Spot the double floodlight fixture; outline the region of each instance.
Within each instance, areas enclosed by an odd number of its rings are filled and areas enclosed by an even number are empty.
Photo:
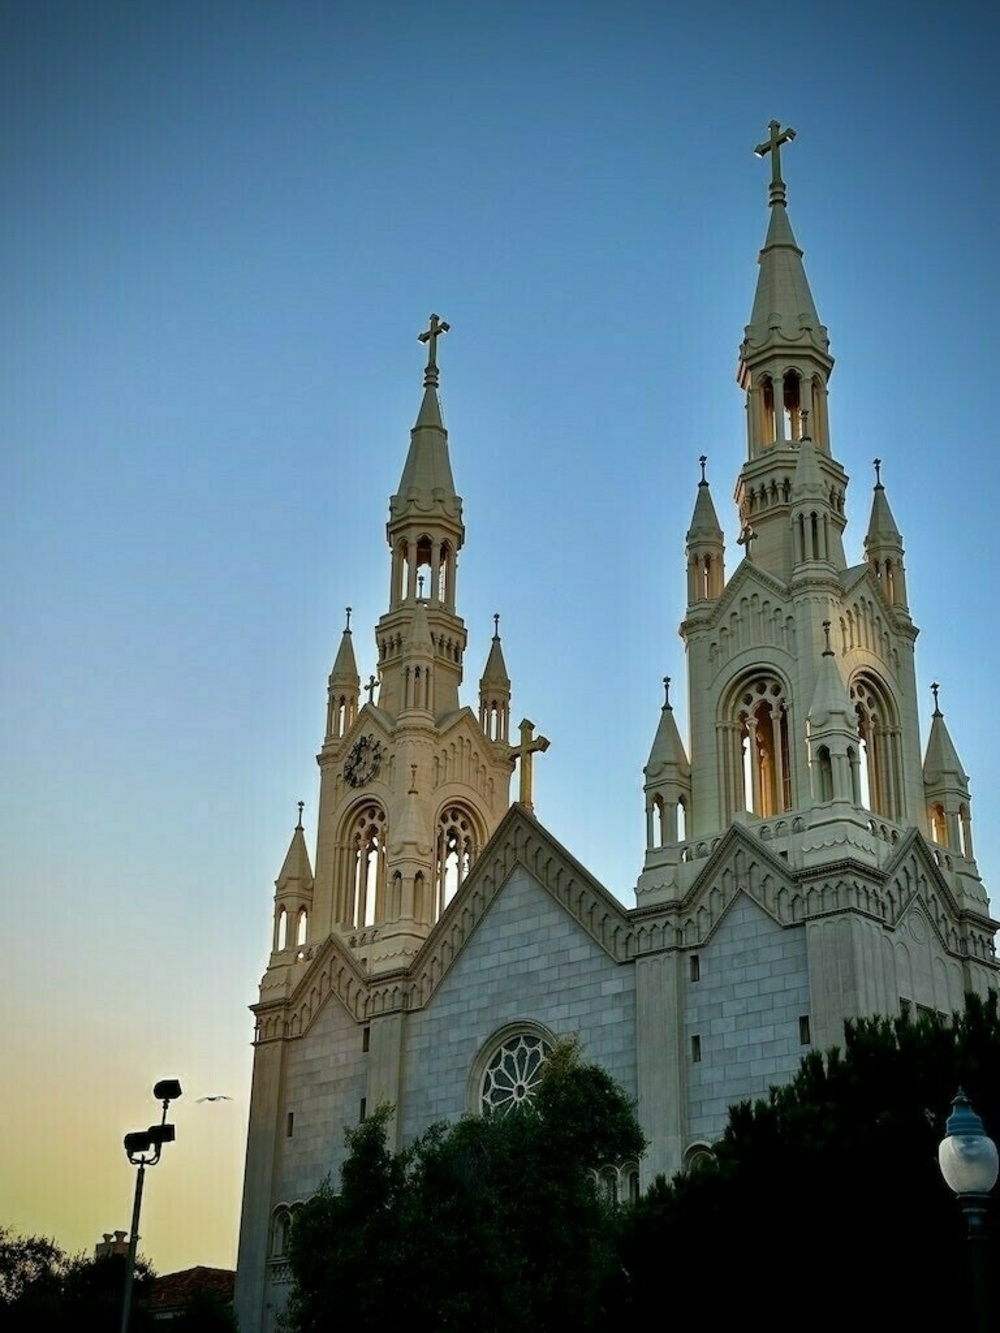
[[[145,1131],[130,1132],[124,1136],[124,1149],[132,1165],[156,1165],[163,1145],[175,1141],[175,1127],[165,1121],[169,1103],[182,1095],[181,1083],[175,1079],[159,1080],[153,1087],[153,1096],[162,1103],[163,1111],[161,1123],[151,1126]]]

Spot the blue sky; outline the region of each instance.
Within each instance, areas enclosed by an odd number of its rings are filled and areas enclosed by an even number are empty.
[[[830,398],[833,450],[850,473],[848,559],[859,560],[876,454],[904,537],[926,732],[932,678],[973,785],[978,859],[988,886],[1000,883],[1000,763],[988,694],[997,642],[993,587],[1000,562],[995,421],[998,14],[970,5],[854,3],[759,16],[737,3],[380,3],[9,3],[0,11],[0,181],[0,411],[3,425],[0,620],[5,783],[0,815],[7,962],[0,980],[9,1094],[0,1117],[0,1220],[80,1249],[128,1220],[132,1182],[119,1136],[152,1120],[154,1079],[181,1076],[177,1142],[148,1182],[143,1244],[158,1269],[235,1261],[253,1000],[268,948],[272,890],[301,798],[314,818],[326,679],[349,603],[362,675],[374,669],[372,628],[389,595],[384,523],[420,397],[422,354],[415,338],[433,309],[453,325],[441,347],[442,397],[467,527],[458,594],[470,635],[466,699],[472,700],[498,610],[517,717],[529,715],[553,743],[536,767],[537,814],[627,904],[644,848],[641,777],[668,674],[682,682],[683,543],[703,453],[736,568],[733,484],[744,456],[743,407],[733,376],[766,223],[767,169],[750,151],[773,116],[799,131],[783,157],[791,216],[837,363]]]

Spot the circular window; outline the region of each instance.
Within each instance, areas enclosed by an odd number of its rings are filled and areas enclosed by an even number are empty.
[[[540,1036],[522,1033],[506,1040],[495,1052],[488,1062],[482,1079],[481,1096],[481,1109],[485,1112],[503,1113],[531,1099],[540,1082],[543,1066],[551,1050],[551,1045]]]

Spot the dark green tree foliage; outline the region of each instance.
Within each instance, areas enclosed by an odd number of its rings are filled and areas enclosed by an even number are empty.
[[[394,1154],[386,1147],[387,1108],[347,1134],[350,1152],[343,1168],[339,1195],[328,1184],[298,1213],[289,1246],[296,1286],[287,1317],[288,1327],[303,1333],[352,1326],[373,1333],[405,1327],[417,1333],[509,1330],[589,1330],[605,1327],[605,1312],[619,1299],[618,1214],[602,1199],[588,1167],[639,1158],[645,1146],[631,1103],[603,1069],[580,1063],[575,1043],[563,1043],[553,1052],[534,1102],[505,1114],[436,1126],[405,1152]]]
[[[936,1017],[861,1020],[847,1025],[844,1048],[807,1056],[795,1078],[763,1100],[734,1106],[713,1163],[668,1183],[661,1178],[627,1217],[622,1261],[629,1274],[629,1298],[636,1310],[647,1309],[672,1281],[693,1295],[715,1324],[757,1317],[781,1328],[804,1322],[834,1326],[849,1319],[856,1327],[953,1327],[969,1323],[971,1288],[968,1247],[958,1204],[939,1176],[937,1149],[957,1086],[963,1086],[992,1136],[1000,1138],[1000,1018],[995,994],[986,1003],[970,996],[967,1011],[950,1022]],[[992,1221],[992,1267],[1000,1278],[1000,1208]]]
[[[17,1237],[0,1227],[0,1328],[7,1333],[63,1333],[67,1330],[86,1329],[88,1333],[119,1333],[124,1285],[124,1260],[120,1255],[97,1259],[67,1256],[51,1240],[35,1237]],[[154,1275],[142,1259],[137,1264],[131,1331],[139,1333],[153,1326],[145,1304]]]

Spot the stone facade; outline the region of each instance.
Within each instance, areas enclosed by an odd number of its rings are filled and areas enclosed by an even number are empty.
[[[641,1164],[616,1164],[623,1190],[683,1168],[722,1131],[728,1106],[791,1076],[805,1050],[839,1041],[845,1017],[923,1008],[950,1012],[998,981],[988,901],[973,856],[969,784],[937,705],[922,762],[903,545],[877,469],[863,564],[847,568],[842,545],[848,478],[834,456],[826,399],[833,362],[788,219],[779,152],[792,135],[775,124],[758,152],[771,157],[770,220],[738,375],[747,403],[747,460],[737,481],[742,557],[727,581],[724,542],[703,464],[687,545],[688,745],[681,739],[667,693],[645,770],[646,852],[633,910],[621,906],[535,819],[531,809],[531,756],[548,743],[525,720],[516,746],[509,737],[510,683],[497,630],[480,683],[478,714],[459,703],[466,632],[457,611],[456,556],[465,534],[437,398],[437,342],[448,326],[431,316],[424,393],[399,489],[389,505],[390,600],[376,631],[380,670],[363,704],[348,620],[329,682],[314,876],[300,819],[276,885],[273,949],[259,994],[236,1304],[242,1333],[270,1331],[287,1293],[286,1237],[294,1208],[343,1162],[345,1130],[383,1102],[396,1108],[390,1134],[400,1146],[431,1125],[481,1111],[484,1095],[529,1096],[534,1053],[570,1033],[634,1096],[650,1147]],[[509,803],[509,777],[520,764],[520,800]]]

